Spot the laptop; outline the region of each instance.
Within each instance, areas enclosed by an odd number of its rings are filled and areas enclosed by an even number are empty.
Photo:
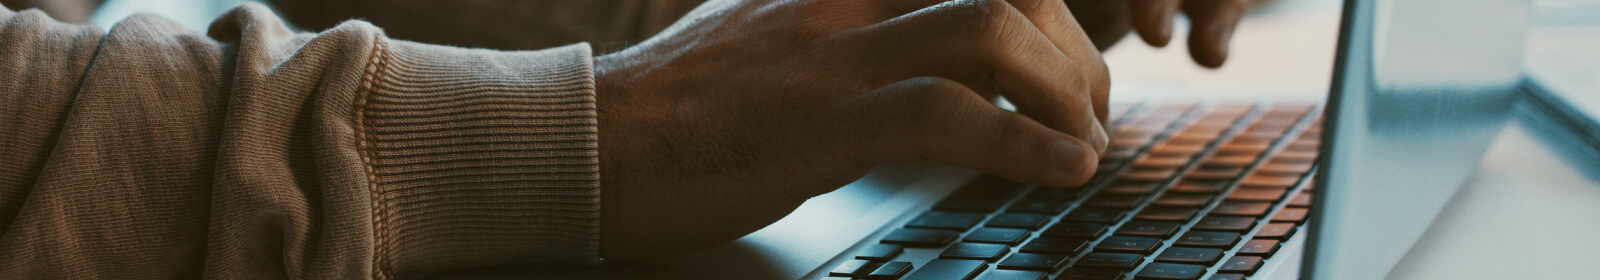
[[[1376,279],[1386,277],[1468,177],[1511,110],[1529,7],[1526,0],[1345,0],[1331,87],[1325,102],[1259,100],[1255,102],[1147,100],[1113,105],[1110,113],[1111,147],[1091,182],[1075,188],[1045,188],[1007,181],[994,176],[937,164],[883,167],[838,191],[811,199],[785,219],[732,243],[688,255],[648,263],[608,263],[591,267],[545,264],[525,264],[439,275],[432,278],[508,279],[525,277],[597,279]]]

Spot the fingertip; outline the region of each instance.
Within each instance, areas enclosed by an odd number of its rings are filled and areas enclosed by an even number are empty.
[[[1098,164],[1098,153],[1080,143],[1065,139],[1055,141],[1052,145],[1050,155],[1052,164],[1058,174],[1064,174],[1066,186],[1081,185],[1091,177]]]

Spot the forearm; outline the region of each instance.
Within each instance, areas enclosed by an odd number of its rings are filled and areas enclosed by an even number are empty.
[[[591,263],[598,260],[599,202],[593,79],[590,50],[583,45],[533,52],[499,52],[442,47],[389,39],[377,28],[362,22],[349,22],[319,34],[293,34],[261,6],[249,5],[219,18],[206,38],[158,18],[135,15],[107,33],[93,27],[57,23],[36,12],[16,13],[0,8],[0,132],[0,229],[0,279],[82,278],[245,278],[276,274],[295,279],[384,278],[532,258]]]
[[[487,1],[419,0],[384,1],[358,0],[270,0],[272,4],[283,13],[288,21],[303,28],[319,30],[353,18],[362,19],[384,27],[387,33],[396,38],[447,45],[507,50],[538,49],[585,42],[593,44],[600,50],[615,50],[642,40],[659,31],[699,4],[702,0],[566,0],[544,1]]]

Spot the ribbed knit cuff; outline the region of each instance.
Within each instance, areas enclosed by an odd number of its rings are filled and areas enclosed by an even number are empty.
[[[392,274],[401,275],[533,259],[587,263],[597,263],[600,236],[597,133],[594,77],[590,46],[581,44],[539,51],[507,52],[454,48],[382,39],[370,72],[372,89],[358,106],[367,138],[364,154],[372,168],[378,263]]]

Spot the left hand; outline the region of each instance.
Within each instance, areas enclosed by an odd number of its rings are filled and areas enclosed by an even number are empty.
[[[1180,7],[1190,20],[1191,26],[1188,41],[1188,49],[1194,61],[1203,66],[1211,68],[1220,67],[1227,58],[1229,42],[1237,24],[1249,5],[1250,0],[1064,0],[1067,5],[1096,46],[1103,50],[1116,43],[1131,30],[1136,31],[1147,44],[1158,47],[1165,46],[1172,38],[1173,21]]]

